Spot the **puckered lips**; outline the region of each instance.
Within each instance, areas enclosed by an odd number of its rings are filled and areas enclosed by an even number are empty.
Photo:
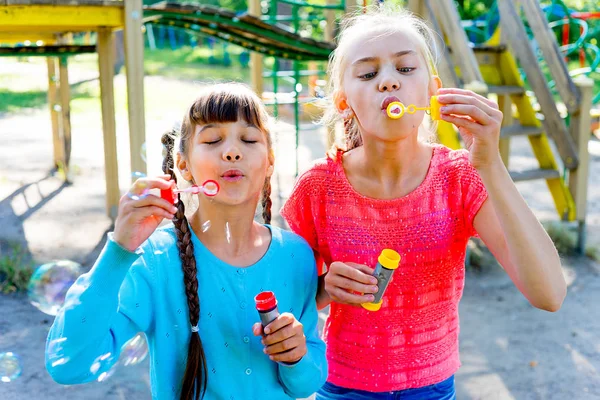
[[[221,176],[223,180],[230,182],[235,182],[241,180],[244,176],[243,172],[241,170],[237,169],[231,169],[226,171],[221,175]]]
[[[381,110],[383,111],[387,111],[387,107],[390,106],[388,105],[394,102],[400,102],[400,100],[395,96],[388,96],[382,101],[381,106]]]

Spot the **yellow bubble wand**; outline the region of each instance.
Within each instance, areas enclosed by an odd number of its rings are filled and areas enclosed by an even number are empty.
[[[414,114],[416,111],[421,110],[430,111],[431,116],[432,120],[440,120],[440,108],[441,106],[438,100],[437,96],[432,96],[430,100],[430,107],[418,107],[412,104],[407,106],[400,102],[393,102],[388,105],[386,111],[389,118],[394,119],[398,119],[405,115],[406,113],[410,114]]]

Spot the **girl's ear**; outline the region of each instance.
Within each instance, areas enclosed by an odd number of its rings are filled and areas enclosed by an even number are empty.
[[[343,91],[339,90],[334,93],[333,98],[334,104],[337,110],[341,115],[343,119],[350,119],[353,115],[353,111],[347,101],[346,95]]]
[[[188,168],[187,162],[184,157],[181,156],[181,153],[178,152],[177,155],[177,161],[176,159],[177,166],[183,178],[187,181],[192,181],[193,177],[191,173]]]
[[[269,178],[273,175],[274,169],[274,152],[271,148],[269,151],[269,155],[268,160],[269,164],[267,170],[266,176]]]
[[[439,76],[435,75],[434,75],[430,78],[428,91],[429,96],[433,96],[437,94],[437,92],[441,87],[442,89],[442,82]]]

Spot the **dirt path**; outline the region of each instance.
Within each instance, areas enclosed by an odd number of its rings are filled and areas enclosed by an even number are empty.
[[[600,267],[586,260],[568,258],[563,265],[570,282],[569,294],[563,307],[558,313],[552,314],[533,309],[514,287],[503,272],[488,268],[481,272],[469,271],[464,297],[461,303],[461,353],[463,366],[456,376],[459,399],[600,399],[600,322],[597,306],[600,302]],[[0,244],[13,241],[21,243],[29,255],[39,263],[58,258],[72,259],[90,267],[102,246],[105,234],[112,226],[104,211],[104,174],[100,115],[98,109],[73,114],[73,162],[77,171],[73,185],[65,185],[56,177],[49,174],[52,153],[49,117],[46,109],[13,115],[0,116],[0,142],[3,146],[0,161]],[[22,358],[23,375],[14,382],[0,385],[0,400],[40,398],[49,399],[149,399],[149,383],[147,361],[137,366],[123,368],[106,382],[66,387],[55,384],[44,369],[43,356],[45,338],[52,319],[32,307],[23,296],[0,296],[0,351],[13,351]],[[151,173],[158,173],[160,166],[159,135],[177,119],[197,89],[197,84],[151,77],[146,80],[147,96],[155,98],[147,111],[148,142],[147,155]],[[294,138],[289,129],[282,124],[278,144],[278,178],[274,183],[274,193],[289,191],[294,180]],[[592,147],[588,230],[590,243],[600,243],[600,146],[594,143]],[[518,185],[528,202],[541,218],[556,219],[554,208],[544,183]],[[302,134],[299,152],[301,169],[324,153],[323,130]],[[129,179],[126,113],[120,111],[117,115],[121,188],[126,188]],[[520,166],[528,163],[526,142],[514,141],[514,164]],[[273,210],[279,210],[280,200],[275,197]],[[118,77],[115,84],[122,89],[122,77]]]

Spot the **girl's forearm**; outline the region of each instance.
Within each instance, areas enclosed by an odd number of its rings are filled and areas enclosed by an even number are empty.
[[[552,241],[517,189],[499,156],[497,161],[486,167],[478,170],[504,234],[510,258],[515,270],[506,272],[512,275],[516,285],[534,306],[550,311],[555,311],[559,309],[566,294],[566,285],[562,272],[559,256]]]
[[[316,298],[317,309],[320,310],[324,308],[330,304],[332,300],[331,299],[328,293],[326,292],[325,287],[325,283],[324,281],[325,275],[321,275],[318,279],[318,288]]]

